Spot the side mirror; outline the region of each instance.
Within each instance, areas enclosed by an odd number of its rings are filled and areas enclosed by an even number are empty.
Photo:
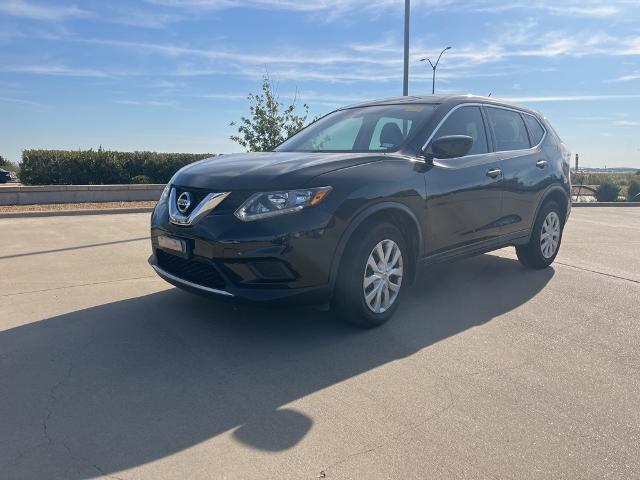
[[[473,138],[466,135],[449,135],[445,136],[442,136],[431,142],[429,150],[428,157],[433,158],[445,159],[462,157],[468,154],[473,144]]]

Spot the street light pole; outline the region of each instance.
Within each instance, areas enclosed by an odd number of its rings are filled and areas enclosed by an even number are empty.
[[[419,61],[425,62],[423,61],[428,61],[433,71],[432,80],[432,94],[435,94],[435,80],[436,70],[440,60],[445,51],[446,51],[453,48],[449,46],[442,50],[442,51],[438,57],[438,58],[434,65],[429,58],[424,58]]]
[[[404,32],[404,61],[403,84],[403,96],[408,96],[408,84],[409,62],[409,39],[410,17],[410,0],[405,0]]]

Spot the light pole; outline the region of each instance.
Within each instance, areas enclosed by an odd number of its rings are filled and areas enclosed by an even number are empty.
[[[404,32],[404,61],[403,84],[403,96],[408,96],[408,84],[409,62],[409,38],[410,16],[410,0],[405,0]]]
[[[434,65],[429,58],[424,58],[419,61],[425,62],[423,61],[428,61],[433,71],[432,82],[432,94],[435,94],[435,80],[436,70],[440,60],[445,51],[446,51],[453,48],[449,46],[442,50],[442,51],[438,57],[438,58]]]

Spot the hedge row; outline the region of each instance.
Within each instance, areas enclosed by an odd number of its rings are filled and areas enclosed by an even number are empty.
[[[100,149],[81,151],[47,150],[23,150],[20,179],[24,184],[33,185],[111,184],[148,183],[167,183],[174,173],[182,167],[195,161],[214,156],[213,154],[165,153],[149,152],[128,152],[108,151]]]

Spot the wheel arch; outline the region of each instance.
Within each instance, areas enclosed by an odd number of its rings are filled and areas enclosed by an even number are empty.
[[[358,231],[371,222],[388,222],[394,224],[402,232],[409,247],[412,258],[409,274],[409,281],[413,280],[418,259],[423,255],[424,247],[422,227],[417,217],[410,208],[400,202],[380,202],[365,208],[354,216],[340,238],[332,262],[330,273],[330,286],[332,291],[338,275],[342,257],[350,241]]]
[[[565,223],[569,215],[571,207],[570,201],[570,197],[563,185],[555,184],[548,187],[544,192],[536,208],[534,219],[534,223],[543,205],[550,200],[556,202],[562,210],[563,216],[563,223]]]

